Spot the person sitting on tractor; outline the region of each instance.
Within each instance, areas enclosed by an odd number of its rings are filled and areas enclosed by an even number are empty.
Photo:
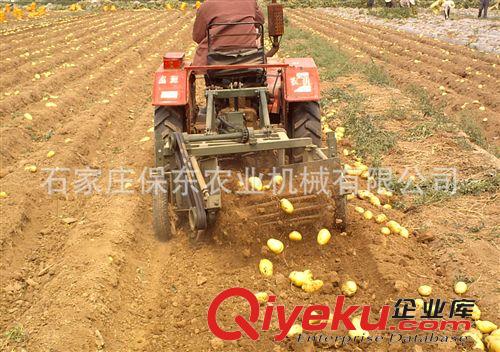
[[[207,35],[210,24],[222,24],[213,27],[210,31],[210,46],[215,49],[226,48],[244,48],[257,47],[256,40],[256,32],[255,23],[264,24],[264,17],[263,13],[257,4],[256,0],[206,0],[200,7],[197,12],[192,35],[193,39],[198,45],[193,61],[193,65],[199,66],[207,65],[208,49],[208,39]],[[240,25],[232,25],[230,24],[241,23]],[[241,24],[246,22],[250,24]]]

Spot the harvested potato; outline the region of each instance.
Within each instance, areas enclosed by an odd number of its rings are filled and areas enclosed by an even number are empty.
[[[272,183],[276,185],[276,186],[280,186],[283,182],[283,177],[280,175],[274,175],[272,179]]]
[[[349,200],[351,200],[355,198],[355,196],[352,192],[351,194],[346,195],[346,199]]]
[[[380,231],[381,231],[381,233],[385,235],[389,235],[391,234],[391,230],[387,227],[382,227]]]
[[[364,211],[364,208],[357,206],[355,207],[355,211],[361,214],[364,213],[365,209]]]
[[[292,214],[294,210],[294,208],[292,204],[288,199],[284,198],[280,200],[280,207],[284,212],[288,214]]]
[[[289,278],[292,283],[296,286],[298,287],[302,287],[304,283],[312,280],[313,278],[312,272],[310,270],[306,270],[302,272],[300,271],[293,271],[289,274]]]
[[[477,305],[475,303],[472,309],[472,311],[471,318],[474,320],[479,320],[481,316],[481,311]]]
[[[268,247],[273,253],[278,254],[282,253],[282,252],[284,249],[284,243],[279,240],[273,238],[269,238],[271,239],[268,239],[267,244]]]
[[[288,333],[287,332],[287,337],[291,338],[297,335],[299,335],[303,333],[303,329],[301,325],[299,324],[296,324],[292,325]]]
[[[248,178],[248,183],[252,190],[258,191],[262,191],[263,187],[262,180],[258,177],[253,176]]]
[[[426,285],[423,285],[418,288],[418,293],[422,296],[429,296],[432,292],[432,288],[430,286]]]
[[[405,238],[409,238],[409,233],[408,229],[404,228],[406,227],[401,227],[399,234],[403,237]]]
[[[462,334],[461,336],[466,337],[471,337],[472,339],[475,343],[473,347],[473,350],[477,350],[476,349],[480,350],[484,350],[485,348],[483,343],[480,337],[479,339],[476,333],[470,331],[473,329],[470,330]]]
[[[351,321],[355,328],[355,330],[349,330],[348,333],[349,337],[353,338],[354,339],[356,337],[360,338],[361,337],[366,337],[370,336],[369,332],[362,329],[360,325],[361,320],[359,316],[355,316],[357,317],[353,317]]]
[[[363,217],[368,220],[371,220],[373,218],[373,214],[370,210],[366,210],[363,214]]]
[[[488,351],[491,352],[500,352],[500,336],[489,335],[484,339],[488,348]]]
[[[477,320],[475,323],[477,329],[483,333],[487,334],[497,329],[498,328],[497,325],[489,321],[483,320]]]
[[[35,165],[26,165],[24,169],[26,171],[30,171],[28,172],[35,173],[37,170],[37,166]]]
[[[382,214],[377,215],[375,219],[376,222],[380,224],[381,223],[383,223],[387,221],[388,219],[386,215],[382,213]]]
[[[354,281],[350,280],[345,282],[344,282],[341,287],[341,290],[343,294],[349,297],[352,297],[357,291],[357,285]]]
[[[47,153],[47,158],[50,158],[54,156],[55,155],[55,151],[51,150]]]
[[[331,239],[331,235],[330,231],[324,228],[318,232],[317,239],[318,244],[322,245],[326,245],[330,240]]]
[[[269,298],[269,295],[265,292],[256,292],[255,295],[257,299],[260,304],[263,304],[267,302]]]
[[[262,275],[269,277],[273,275],[273,265],[271,261],[267,259],[261,259],[259,265],[259,269]]]
[[[320,290],[324,284],[322,280],[308,280],[302,285],[302,289],[306,292],[311,293]]]
[[[381,202],[379,198],[377,196],[373,195],[369,198],[371,204],[372,204],[378,207],[381,206]]]
[[[392,233],[399,234],[401,230],[401,225],[395,221],[393,220],[391,220],[387,222],[386,225],[391,231]]]
[[[392,209],[392,206],[389,204],[384,204],[383,207],[385,209]]]
[[[459,281],[455,283],[454,288],[455,293],[460,294],[464,294],[467,290],[468,288],[466,283],[462,281]]]
[[[302,234],[301,236],[300,232],[296,231],[293,231],[289,233],[289,239],[293,241],[301,241],[302,239]]]

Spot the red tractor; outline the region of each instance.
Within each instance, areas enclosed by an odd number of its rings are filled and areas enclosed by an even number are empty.
[[[249,48],[213,49],[210,44],[217,26],[239,26],[243,23],[212,23],[208,29],[208,66],[195,66],[184,60],[184,54],[176,52],[164,54],[163,63],[155,73],[153,93],[155,144],[155,159],[159,177],[166,183],[167,192],[155,192],[153,199],[154,230],[157,236],[162,239],[169,238],[172,232],[175,212],[186,213],[192,234],[196,238],[214,223],[222,203],[221,191],[211,192],[207,186],[208,181],[206,171],[217,169],[220,157],[232,156],[236,159],[242,154],[275,151],[279,167],[293,166],[328,167],[335,185],[335,190],[332,194],[335,201],[335,223],[342,229],[346,227],[345,212],[345,200],[338,190],[340,164],[337,155],[334,133],[327,133],[327,148],[321,148],[322,136],[320,109],[320,86],[318,70],[313,58],[291,58],[280,60],[272,58],[279,48],[279,43],[284,32],[283,9],[281,5],[274,3],[268,5],[268,33],[273,47],[266,53],[264,46],[264,29],[262,24],[254,22],[258,46]],[[195,93],[196,73],[204,70],[206,108],[197,107]],[[191,185],[186,192],[174,191],[174,179],[181,171]]]

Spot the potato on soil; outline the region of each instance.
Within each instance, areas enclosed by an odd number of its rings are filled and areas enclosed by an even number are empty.
[[[302,287],[303,286],[305,282],[310,281],[314,278],[313,277],[311,270],[306,270],[302,272],[300,271],[293,271],[289,274],[289,278],[292,283],[296,286],[298,287]]]
[[[323,286],[323,284],[324,284],[322,280],[307,280],[302,286],[302,288],[305,292],[310,293],[320,290]]]
[[[373,218],[373,214],[370,210],[366,210],[363,214],[363,217],[368,220],[371,220]]]
[[[357,285],[355,281],[349,280],[342,284],[341,289],[342,293],[347,296],[350,297],[352,297],[357,291]]]
[[[385,235],[389,235],[391,234],[391,230],[387,227],[382,227],[380,231],[381,231],[381,233]]]
[[[485,337],[484,342],[485,340],[489,352],[500,352],[500,336],[488,335],[490,336]]]
[[[278,254],[282,253],[282,252],[284,249],[284,243],[279,240],[273,238],[269,238],[267,242],[267,246],[273,253]]]
[[[280,208],[287,214],[291,214],[294,212],[294,208],[292,204],[288,199],[284,198],[280,200]]]
[[[272,183],[277,186],[281,186],[281,185],[283,182],[283,177],[280,175],[274,175],[272,179]]]
[[[267,259],[261,259],[260,263],[259,264],[259,269],[262,275],[269,277],[273,275],[273,265],[271,261]]]
[[[472,311],[471,318],[474,320],[479,320],[481,316],[481,311],[477,305],[475,303],[472,309]]]
[[[497,329],[498,328],[497,325],[489,321],[483,320],[477,320],[475,323],[477,329],[483,333],[487,334]]]
[[[302,236],[300,232],[296,231],[293,231],[289,233],[289,239],[293,241],[300,241],[302,240]]]
[[[292,325],[288,333],[287,332],[287,337],[291,338],[297,335],[298,335],[302,334],[303,330],[302,326],[299,324],[296,324]]]
[[[386,225],[391,231],[393,233],[398,234],[401,232],[401,228],[402,228],[400,224],[393,220],[391,220],[387,222]]]
[[[252,190],[258,191],[262,191],[263,187],[262,180],[258,177],[253,176],[248,178],[248,183]]]
[[[256,292],[255,295],[257,299],[260,304],[263,304],[267,302],[269,298],[269,294],[268,296],[267,292]]]
[[[386,215],[382,213],[380,214],[375,217],[375,221],[380,224],[386,222],[388,219]]]
[[[418,289],[418,293],[422,296],[429,296],[432,292],[432,288],[430,286],[426,285],[421,285]]]
[[[331,234],[329,230],[323,228],[318,232],[317,239],[318,244],[322,245],[326,245],[330,240],[331,238]]]
[[[456,294],[464,294],[467,290],[468,288],[466,283],[462,281],[457,281],[454,286],[454,290]]]
[[[364,208],[357,206],[356,208],[355,206],[355,211],[361,214],[364,213],[365,209],[364,211]]]

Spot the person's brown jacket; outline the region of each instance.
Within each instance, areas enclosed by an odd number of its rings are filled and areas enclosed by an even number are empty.
[[[193,65],[207,65],[208,46],[207,41],[207,31],[208,25],[213,23],[244,22],[256,22],[264,24],[264,16],[257,4],[255,0],[206,0],[198,10],[193,29],[193,39],[198,45],[193,61]],[[256,31],[254,25],[238,25],[236,26],[216,26],[210,30],[211,38],[211,48],[215,49],[229,46],[238,47],[255,47]],[[249,35],[227,36],[219,37],[216,35],[225,34],[247,34]]]

